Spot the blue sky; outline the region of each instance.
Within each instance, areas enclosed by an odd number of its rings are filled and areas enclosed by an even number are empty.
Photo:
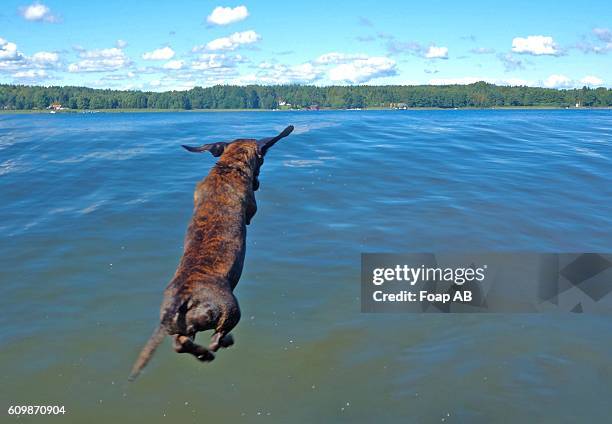
[[[265,84],[292,83],[321,85],[340,84],[430,84],[469,83],[480,80],[501,84],[540,86],[558,88],[612,86],[612,6],[606,1],[561,2],[557,1],[522,1],[501,2],[479,1],[316,1],[301,2],[277,1],[230,2],[208,1],[104,1],[46,0],[41,2],[3,0],[0,10],[0,83],[55,85],[80,85],[98,88],[135,89],[160,91],[218,84]]]

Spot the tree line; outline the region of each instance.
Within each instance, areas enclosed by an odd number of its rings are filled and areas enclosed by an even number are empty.
[[[219,85],[205,88],[197,87],[187,91],[150,92],[138,91],[127,91],[68,86],[64,87],[52,86],[48,87],[0,84],[0,109],[11,110],[32,110],[48,108],[52,104],[61,104],[63,108],[88,110],[103,109],[254,109],[307,108],[315,105],[321,108],[430,107],[445,108],[526,106],[572,107],[578,105],[588,107],[612,107],[612,89],[603,88],[557,89],[521,86],[499,86],[483,82],[468,85],[420,86],[324,86],[289,85],[267,86],[258,85],[240,86]]]

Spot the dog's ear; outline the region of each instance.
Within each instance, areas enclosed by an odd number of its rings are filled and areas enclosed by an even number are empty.
[[[224,142],[213,143],[205,144],[201,146],[197,147],[182,145],[182,147],[191,152],[200,153],[205,151],[209,151],[214,157],[218,157],[223,154],[225,147],[230,143]]]
[[[289,135],[295,128],[291,125],[287,126],[281,133],[274,137],[270,137],[261,139],[257,141],[258,148],[260,149],[261,153],[265,155],[266,151],[279,140]]]

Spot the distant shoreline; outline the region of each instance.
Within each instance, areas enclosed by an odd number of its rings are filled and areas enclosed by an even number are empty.
[[[197,112],[289,110],[445,110],[464,109],[520,109],[607,108],[612,107],[612,89],[601,87],[593,89],[587,87],[561,90],[549,88],[518,86],[499,86],[482,82],[467,85],[428,85],[416,86],[396,85],[374,86],[363,85],[347,86],[269,85],[219,85],[208,87],[195,87],[190,90],[155,92],[101,89],[67,86],[32,86],[0,84],[0,109],[6,110],[49,111],[63,112],[70,111],[130,112],[193,111]]]
[[[23,114],[86,114],[109,113],[212,113],[235,112],[300,112],[359,111],[393,111],[397,112],[406,111],[429,111],[434,110],[445,111],[468,110],[611,110],[612,107],[577,107],[543,106],[500,106],[496,107],[467,107],[453,108],[419,107],[409,107],[400,109],[384,108],[363,108],[359,109],[331,108],[322,108],[317,110],[295,109],[186,109],[148,109],[144,108],[140,109],[91,109],[83,110],[75,109],[55,111],[43,110],[0,110],[0,115]]]

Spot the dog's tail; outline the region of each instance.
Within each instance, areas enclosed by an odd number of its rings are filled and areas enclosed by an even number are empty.
[[[128,380],[133,381],[137,378],[141,371],[147,364],[150,360],[158,346],[163,340],[166,334],[165,328],[161,324],[154,332],[143,348],[138,357],[132,369]]]

